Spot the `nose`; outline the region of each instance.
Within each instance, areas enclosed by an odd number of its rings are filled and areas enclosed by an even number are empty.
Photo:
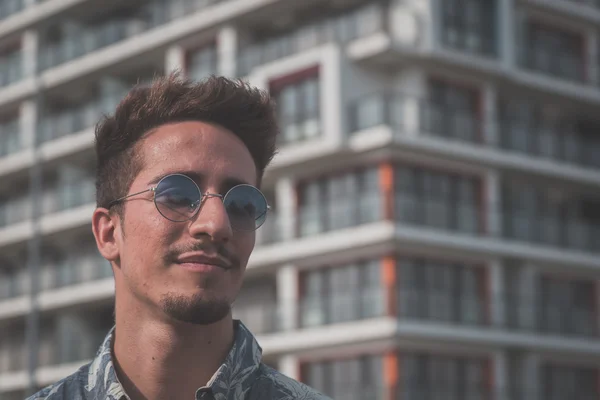
[[[233,233],[229,219],[224,205],[222,200],[222,196],[206,193],[200,202],[199,209],[195,217],[192,219],[189,227],[191,236],[197,238],[203,236],[210,236],[213,241],[217,243],[227,243],[231,238]]]

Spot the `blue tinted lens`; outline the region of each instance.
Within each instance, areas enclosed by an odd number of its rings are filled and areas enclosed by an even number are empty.
[[[265,221],[268,207],[264,195],[256,188],[250,185],[238,185],[231,189],[226,195],[223,201],[226,209],[233,229],[237,230],[252,231],[258,229]]]
[[[159,183],[155,192],[155,203],[158,210],[164,217],[172,221],[182,222],[190,219],[196,212],[200,203],[200,192],[194,181],[190,178],[184,175],[170,175],[163,178]]]

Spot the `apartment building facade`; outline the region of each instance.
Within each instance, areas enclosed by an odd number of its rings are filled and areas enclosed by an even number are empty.
[[[124,2],[88,0],[0,0],[0,399],[18,399],[69,374],[90,360],[113,321],[113,282],[110,267],[98,254],[90,230],[90,216],[95,206],[93,127],[100,114],[111,111],[131,85],[178,68],[195,80],[211,74],[239,77],[271,92],[276,99],[282,129],[278,155],[265,176],[263,187],[273,210],[257,234],[257,243],[234,314],[254,331],[264,351],[265,362],[337,399],[418,400],[424,399],[583,400],[600,399],[600,123],[596,110],[600,103],[600,0],[136,0]]]

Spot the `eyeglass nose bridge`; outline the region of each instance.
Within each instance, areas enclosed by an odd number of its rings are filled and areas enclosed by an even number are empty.
[[[192,208],[198,208],[199,210],[199,206],[201,206],[206,199],[211,198],[215,198],[213,197],[219,198],[222,200],[224,199],[224,195],[213,193],[208,193],[208,192],[204,194],[201,194],[200,198],[196,202],[192,203]]]

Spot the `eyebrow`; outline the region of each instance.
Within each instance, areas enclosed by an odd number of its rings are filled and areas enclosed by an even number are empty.
[[[168,175],[177,174],[185,175],[189,177],[197,183],[201,187],[200,183],[206,181],[206,175],[196,171],[182,170],[177,170],[166,173],[162,173],[152,178],[148,183],[148,185],[154,185],[158,183],[162,178]],[[242,179],[233,177],[227,177],[222,181],[219,190],[220,188],[223,193],[235,186],[243,184],[251,184]]]

